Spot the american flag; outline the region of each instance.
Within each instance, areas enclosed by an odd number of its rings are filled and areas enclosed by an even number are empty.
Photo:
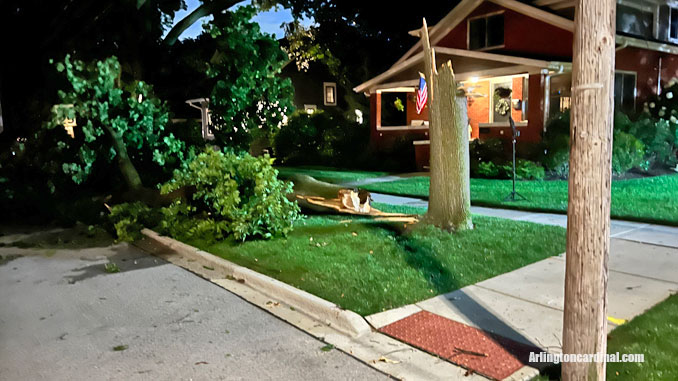
[[[427,91],[427,85],[424,76],[420,74],[420,79],[419,88],[417,92],[416,106],[416,110],[417,114],[421,114],[421,113],[426,105],[428,96]]]

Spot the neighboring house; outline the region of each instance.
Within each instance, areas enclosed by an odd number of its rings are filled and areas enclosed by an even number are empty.
[[[431,43],[436,52],[437,66],[450,59],[457,78],[469,93],[468,110],[471,139],[485,139],[492,138],[511,139],[507,108],[500,107],[501,98],[493,96],[494,90],[501,87],[511,89],[510,113],[520,132],[519,142],[539,142],[545,130],[545,121],[554,114],[570,107],[571,69],[574,23],[574,0],[538,0],[530,1],[502,0],[463,0],[437,24],[429,29]],[[643,1],[618,0],[617,15],[615,101],[617,109],[633,112],[648,96],[661,92],[661,86],[678,74],[678,1],[647,0]],[[353,89],[370,97],[371,111],[371,142],[375,148],[384,149],[398,136],[412,136],[418,168],[428,167],[429,146],[427,109],[417,116],[414,95],[417,89],[419,73],[424,71],[422,45],[418,42],[385,72]],[[382,125],[382,94],[406,93],[406,123],[402,125]]]
[[[298,111],[305,110],[310,113],[316,110],[324,110],[336,108],[345,110],[347,106],[343,96],[346,94],[340,94],[341,88],[337,86],[337,81],[322,64],[312,63],[306,71],[300,70],[294,62],[289,62],[283,69],[280,76],[291,80],[294,88],[294,104]]]

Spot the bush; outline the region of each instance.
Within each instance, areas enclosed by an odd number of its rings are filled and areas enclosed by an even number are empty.
[[[499,169],[496,164],[505,162],[506,158],[503,143],[498,139],[490,139],[483,141],[477,140],[471,141],[469,146],[470,156],[470,169],[472,177],[496,178],[500,173]]]
[[[173,179],[162,187],[162,192],[167,193],[188,187],[192,193],[188,200],[178,200],[163,210],[164,227],[175,237],[187,233],[186,224],[181,222],[182,218],[197,218],[198,223],[191,223],[191,234],[202,234],[206,232],[219,238],[229,233],[239,240],[257,237],[269,239],[274,236],[285,235],[291,231],[294,221],[300,218],[300,210],[296,202],[289,201],[286,196],[292,192],[292,184],[277,179],[277,171],[272,166],[273,160],[267,156],[261,157],[254,157],[246,153],[238,154],[207,149],[193,160],[182,170],[176,171]]]
[[[614,134],[613,141],[612,164],[612,171],[617,174],[622,174],[634,168],[639,168],[647,170],[647,161],[644,160],[645,154],[645,145],[637,138],[630,134],[618,131]]]
[[[641,140],[645,147],[645,157],[649,167],[659,168],[663,167],[668,168],[674,167],[678,162],[678,124],[671,122],[670,120],[662,119],[657,120],[650,118],[648,114],[643,115],[636,121],[632,121],[624,114],[618,112],[615,116],[615,131],[618,131],[630,134]]]
[[[527,160],[521,159],[516,160],[516,178],[522,180],[543,180],[545,177],[545,169],[540,165],[534,162]],[[503,173],[506,178],[512,178],[512,162],[507,164],[501,167]]]
[[[477,168],[476,173],[475,173],[477,177],[488,178],[494,178],[498,177],[500,172],[498,167],[492,162],[479,162]]]
[[[569,173],[569,151],[570,137],[569,133],[570,127],[570,114],[568,110],[553,117],[547,122],[547,127],[543,142],[544,146],[544,157],[542,161],[545,166],[555,177],[566,178]]]
[[[146,205],[140,202],[127,203],[116,205],[111,208],[111,213],[109,217],[115,230],[117,237],[117,241],[122,241],[131,242],[141,238],[141,230],[145,227],[154,227],[157,223],[159,219],[159,215],[157,210],[152,209]]]
[[[282,127],[274,138],[274,151],[281,165],[323,165],[341,167],[348,167],[362,164],[368,149],[370,134],[369,127],[350,120],[339,112],[331,111],[317,111],[310,115],[305,112],[295,113],[289,120],[287,126]]]

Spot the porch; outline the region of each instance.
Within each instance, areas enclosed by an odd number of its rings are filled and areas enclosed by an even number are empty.
[[[458,82],[466,89],[468,99],[469,139],[484,139],[496,138],[508,140],[511,135],[509,115],[513,118],[520,133],[519,141],[536,142],[541,140],[544,124],[549,114],[549,101],[553,96],[570,95],[567,87],[549,86],[552,75],[568,73],[571,69],[571,63],[539,60],[484,52],[450,48],[436,46],[436,64],[440,65],[451,59]],[[377,149],[387,150],[404,141],[410,141],[414,146],[418,170],[428,169],[429,144],[428,109],[424,109],[419,115],[416,111],[416,93],[418,86],[419,72],[423,72],[423,53],[420,52],[409,59],[395,65],[387,71],[354,89],[370,97],[371,109],[371,145]],[[500,88],[509,89],[511,93],[510,101],[493,96],[495,90]],[[562,90],[569,93],[558,95]]]

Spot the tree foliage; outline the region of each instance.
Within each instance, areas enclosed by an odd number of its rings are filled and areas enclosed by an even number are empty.
[[[259,25],[251,21],[256,9],[250,6],[244,6],[235,10],[215,15],[214,21],[207,25],[205,30],[214,41],[216,50],[208,66],[207,75],[215,81],[211,96],[212,121],[215,127],[215,135],[218,141],[222,145],[240,149],[247,149],[254,138],[262,136],[269,136],[273,129],[280,127],[287,114],[292,112],[293,88],[290,79],[282,79],[277,75],[287,61],[287,55],[272,37],[261,32]]]
[[[289,233],[292,229],[294,221],[300,218],[300,211],[296,202],[287,199],[287,195],[292,192],[292,184],[281,181],[277,177],[278,171],[271,166],[273,161],[269,156],[255,157],[245,153],[237,154],[230,152],[225,153],[208,148],[187,165],[184,169],[176,171],[173,179],[161,188],[165,194],[187,186],[193,189],[192,195],[186,200],[177,200],[162,212],[166,214],[161,227],[174,236],[183,235],[196,236],[207,235],[217,239],[229,234],[240,240],[251,238],[269,238]]]
[[[113,57],[88,64],[78,60],[72,60],[70,56],[66,56],[65,60],[56,64],[57,70],[65,74],[69,84],[68,89],[59,91],[60,104],[55,105],[52,109],[51,119],[46,125],[47,129],[64,128],[64,121],[68,119],[78,124],[73,129],[73,139],[65,135],[55,144],[62,150],[75,149],[78,154],[66,158],[62,166],[64,172],[79,184],[85,182],[98,162],[108,163],[117,160],[121,173],[129,188],[141,188],[142,183],[134,163],[147,164],[152,162],[161,167],[180,162],[185,159],[184,144],[171,134],[164,131],[169,118],[167,107],[163,102],[154,97],[151,86],[142,81],[135,81],[125,84],[121,79],[121,69],[117,58]]]

